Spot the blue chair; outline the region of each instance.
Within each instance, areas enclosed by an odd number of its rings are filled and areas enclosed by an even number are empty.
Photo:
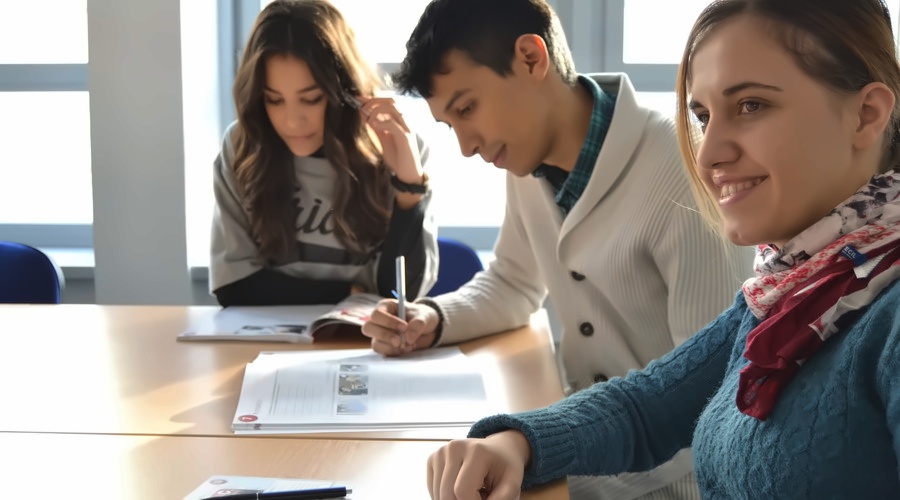
[[[427,294],[432,297],[455,290],[468,281],[478,272],[483,270],[482,262],[475,251],[467,245],[459,241],[448,238],[438,237],[439,265],[437,282]]]
[[[52,259],[42,251],[27,245],[11,242],[0,241],[0,303],[60,304],[61,300],[61,292],[64,285],[64,280],[60,269]]]

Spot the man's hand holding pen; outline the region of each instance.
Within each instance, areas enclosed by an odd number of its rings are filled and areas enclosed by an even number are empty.
[[[386,356],[399,356],[416,350],[425,349],[431,346],[435,338],[435,333],[439,323],[439,317],[436,311],[430,306],[411,302],[406,302],[406,319],[398,318],[397,301],[393,299],[385,299],[379,303],[370,318],[362,327],[363,334],[371,338],[371,344],[374,351]],[[401,337],[401,333],[405,336],[406,344],[404,349]]]

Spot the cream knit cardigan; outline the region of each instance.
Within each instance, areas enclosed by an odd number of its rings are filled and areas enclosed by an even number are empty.
[[[563,373],[572,391],[639,368],[682,343],[729,306],[740,285],[751,270],[753,250],[737,248],[723,242],[707,228],[696,210],[678,149],[673,120],[637,104],[632,85],[625,74],[590,74],[605,91],[617,96],[613,119],[585,191],[565,219],[554,200],[554,193],[545,180],[529,176],[519,178],[508,173],[506,214],[494,250],[495,262],[457,291],[434,298],[445,318],[440,344],[451,344],[525,325],[547,295],[563,324],[560,345]],[[621,475],[616,483],[627,482],[609,498],[633,498],[682,477],[691,471],[690,453],[682,453],[657,474]]]

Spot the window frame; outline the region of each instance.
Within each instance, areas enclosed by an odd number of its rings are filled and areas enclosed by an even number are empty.
[[[217,11],[218,20],[219,74],[218,80],[220,100],[219,127],[219,136],[223,135],[227,126],[236,119],[233,103],[232,85],[241,59],[243,50],[256,17],[259,11],[258,0],[233,2],[225,0],[219,0]]]
[[[587,2],[580,0],[557,0],[549,2],[555,9],[560,19],[572,52],[576,68],[582,73],[593,72],[611,73],[618,72],[627,73],[637,92],[673,92],[675,79],[677,74],[677,64],[625,64],[624,59],[624,24],[625,0],[594,0]]]
[[[637,92],[674,92],[678,68],[678,64],[625,64],[624,59],[624,20],[625,0],[599,0],[598,4],[603,4],[604,21],[602,49],[605,54],[605,72],[620,72],[627,73]],[[615,20],[618,22],[605,22],[609,20]]]
[[[49,92],[71,91],[88,92],[88,66],[85,62],[78,64],[0,64],[0,92],[44,91]],[[41,247],[70,247],[93,248],[93,233],[91,224],[38,224],[0,223],[0,239],[14,241]]]

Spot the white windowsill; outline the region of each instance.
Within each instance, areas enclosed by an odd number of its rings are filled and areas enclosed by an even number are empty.
[[[60,267],[66,280],[92,280],[94,276],[95,259],[93,249],[87,248],[42,247],[40,249],[49,255]],[[192,281],[206,281],[208,277],[208,266],[191,266],[190,274]],[[476,251],[485,269],[494,258],[493,251]]]
[[[73,248],[51,247],[41,247],[40,249],[52,258],[62,270],[66,280],[92,280],[94,276],[94,270],[95,262],[94,253],[92,248]]]

